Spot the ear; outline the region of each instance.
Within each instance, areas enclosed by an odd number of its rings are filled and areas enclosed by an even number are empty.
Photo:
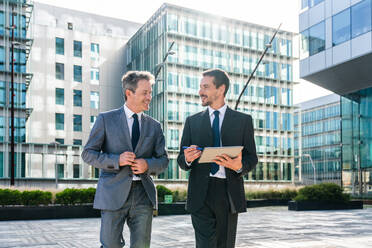
[[[133,92],[128,89],[125,90],[125,95],[128,100],[129,97]]]
[[[226,88],[226,87],[223,83],[218,89],[223,96]]]

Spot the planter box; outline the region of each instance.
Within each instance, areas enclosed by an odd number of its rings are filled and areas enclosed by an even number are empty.
[[[158,203],[158,215],[180,215],[189,214],[185,209],[186,202],[177,202],[175,203]]]
[[[317,210],[338,210],[359,209],[363,209],[363,202],[361,201],[352,201],[345,203],[337,203],[309,201],[304,201],[298,202],[294,201],[290,201],[288,205],[288,210],[298,211]]]
[[[0,207],[0,221],[9,220],[28,220],[51,219],[74,218],[93,218],[100,217],[100,210],[93,209],[93,204],[87,204],[85,205],[77,205],[65,206],[61,205],[43,206],[14,206]]]
[[[247,200],[247,208],[263,207],[272,206],[288,206],[288,204],[289,200],[277,199],[260,199],[258,200]]]

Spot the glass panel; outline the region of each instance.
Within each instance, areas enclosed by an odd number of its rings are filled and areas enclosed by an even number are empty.
[[[56,63],[56,79],[63,80],[64,80],[64,64],[60,63]]]
[[[81,107],[82,105],[82,91],[80,90],[73,90],[73,105],[76,106]]]
[[[367,32],[371,30],[371,0],[365,0],[351,7],[351,11],[352,21],[351,20],[352,26],[352,38]]]
[[[55,103],[59,105],[64,105],[64,89],[62,88],[56,88],[55,93],[56,96],[54,97],[56,98]]]
[[[56,37],[56,54],[64,55],[64,40],[65,39],[61,38]]]
[[[80,41],[74,41],[74,56],[77,57],[82,57],[82,42]]]
[[[324,50],[325,48],[325,26],[324,21],[311,27],[309,30],[310,56],[311,56]]]
[[[73,178],[79,178],[80,176],[80,165],[78,164],[74,164],[73,167]]]
[[[76,131],[82,131],[82,115],[73,115],[73,130]]]
[[[332,34],[333,46],[335,46],[346,41],[350,40],[350,8],[334,16],[333,16],[332,20],[333,30]]]
[[[73,74],[74,72],[74,81],[78,82],[82,82],[82,66],[74,65],[73,70],[74,68]]]
[[[56,113],[55,116],[56,130],[64,130],[64,114],[62,113]]]
[[[95,109],[99,109],[99,92],[93,91],[91,91],[90,96],[90,107]]]

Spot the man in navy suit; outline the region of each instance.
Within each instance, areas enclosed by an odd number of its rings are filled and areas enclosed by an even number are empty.
[[[194,228],[197,248],[229,248],[235,246],[238,213],[246,211],[246,204],[243,177],[256,166],[258,159],[256,153],[252,120],[250,115],[238,112],[229,108],[225,102],[225,97],[229,87],[229,78],[227,73],[219,69],[211,69],[203,72],[199,93],[203,106],[207,106],[206,110],[191,116],[186,119],[182,136],[180,152],[177,160],[180,167],[184,170],[190,171],[188,188],[187,209],[191,214],[192,222]],[[210,147],[213,146],[244,146],[242,152],[235,158],[231,158],[225,154],[221,156],[217,156],[213,163],[197,163],[202,152],[197,147]],[[191,148],[182,149],[186,146]]]

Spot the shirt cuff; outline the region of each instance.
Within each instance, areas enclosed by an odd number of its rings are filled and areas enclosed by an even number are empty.
[[[188,167],[190,167],[192,163],[193,162],[187,162],[186,157],[185,158],[185,162]]]
[[[243,168],[238,169],[240,170],[236,170],[236,173],[241,173],[243,170]]]

